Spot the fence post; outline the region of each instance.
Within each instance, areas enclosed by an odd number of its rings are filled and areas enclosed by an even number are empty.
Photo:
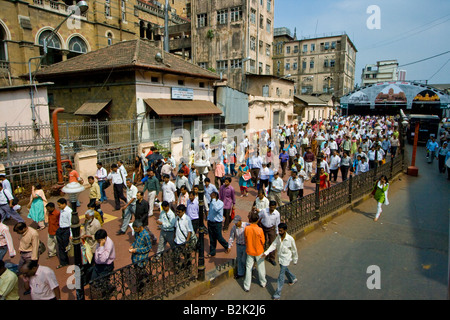
[[[8,134],[7,123],[5,123],[5,138],[7,153],[7,158],[9,164],[10,162],[10,149],[9,138]]]
[[[100,145],[100,136],[99,125],[99,121],[100,120],[96,119],[96,125],[97,141],[97,147],[101,146]]]
[[[396,159],[391,157],[390,170],[390,180],[393,176],[393,165],[395,160],[393,159]]]
[[[352,203],[352,198],[353,182],[353,175],[350,174],[349,179],[349,203]]]

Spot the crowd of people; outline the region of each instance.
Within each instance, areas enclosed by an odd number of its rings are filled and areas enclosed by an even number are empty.
[[[327,188],[340,177],[343,182],[352,174],[362,174],[396,157],[400,152],[399,119],[395,117],[337,116],[327,120],[315,120],[246,134],[240,142],[234,137],[227,137],[214,146],[206,145],[202,139],[196,147],[193,142],[188,156],[177,161],[170,152],[163,154],[155,147],[136,156],[128,172],[121,160],[107,168],[98,161],[95,176],[88,176],[89,200],[81,234],[84,266],[87,280],[93,280],[114,270],[116,255],[114,242],[103,227],[105,203],[109,200],[105,191],[112,185],[114,211],[122,211],[122,222],[115,235],[120,236],[127,233],[129,227],[135,240],[128,249],[132,262],[142,267],[152,252],[152,246],[157,245],[156,255],[169,248],[184,246],[197,236],[200,224],[199,179],[204,182],[204,210],[209,238],[208,258],[217,255],[217,241],[228,255],[235,245],[237,262],[236,278],[244,277],[244,290],[250,291],[252,268],[256,265],[261,286],[266,286],[265,260],[273,265],[280,264],[278,286],[273,298],[279,300],[286,275],[290,285],[298,281],[288,268],[290,262],[297,263],[298,257],[295,242],[287,232],[288,227],[282,220],[278,208],[286,202],[282,196],[285,192],[291,202],[304,196],[305,182],[319,179],[320,190]],[[17,274],[22,278],[32,299],[60,299],[59,287],[53,270],[39,264],[39,256],[47,249],[49,257],[57,257],[59,263],[57,269],[69,265],[69,252],[71,248],[71,223],[72,209],[64,197],[54,202],[48,201],[41,185],[32,186],[27,217],[37,224],[37,229],[27,225],[20,214],[21,210],[10,184],[5,175],[0,175],[0,299],[18,299]],[[426,146],[429,163],[438,158],[439,172],[445,172],[450,154],[448,130],[440,133],[439,142],[432,136]],[[379,220],[383,205],[387,205],[389,184],[386,177],[382,176],[375,185],[372,193],[378,204],[374,221]],[[250,196],[249,189],[257,193],[246,218],[236,214],[236,199]],[[19,234],[20,242],[16,252],[7,224],[2,223],[6,219],[16,220],[13,231]],[[76,170],[70,164],[66,168],[68,182],[84,182]],[[201,178],[195,162],[201,152],[208,164]],[[8,251],[11,258],[20,253],[20,261],[17,266],[2,261]],[[48,233],[46,244],[39,240],[39,233],[46,229]],[[154,223],[159,233],[158,238],[149,226]],[[240,189],[236,191],[231,182],[236,182]]]

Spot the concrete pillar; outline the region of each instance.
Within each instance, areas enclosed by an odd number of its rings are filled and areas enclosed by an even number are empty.
[[[78,173],[84,182],[84,186],[89,186],[88,180],[88,176],[93,176],[95,177],[97,169],[96,164],[98,161],[97,155],[97,151],[93,150],[88,150],[86,151],[82,151],[75,154],[74,161],[74,168]]]

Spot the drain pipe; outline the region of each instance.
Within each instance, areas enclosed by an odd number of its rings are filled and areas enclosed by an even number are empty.
[[[57,184],[59,185],[63,185],[64,184],[63,180],[61,155],[60,144],[59,136],[58,121],[57,114],[60,112],[64,111],[64,108],[58,108],[54,110],[52,114],[53,130],[55,145],[55,150],[57,166],[57,170],[58,180]]]

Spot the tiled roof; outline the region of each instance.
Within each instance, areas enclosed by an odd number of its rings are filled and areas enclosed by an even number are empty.
[[[220,80],[220,76],[185,60],[173,54],[168,53],[164,53],[164,62],[156,61],[156,54],[161,52],[160,48],[156,47],[152,42],[144,39],[137,39],[135,40],[123,41],[113,45],[94,51],[48,66],[36,72],[36,77],[41,79],[53,76],[59,76],[76,73],[83,73],[108,70],[130,69],[135,68],[145,69],[168,73],[178,74],[215,80]]]

